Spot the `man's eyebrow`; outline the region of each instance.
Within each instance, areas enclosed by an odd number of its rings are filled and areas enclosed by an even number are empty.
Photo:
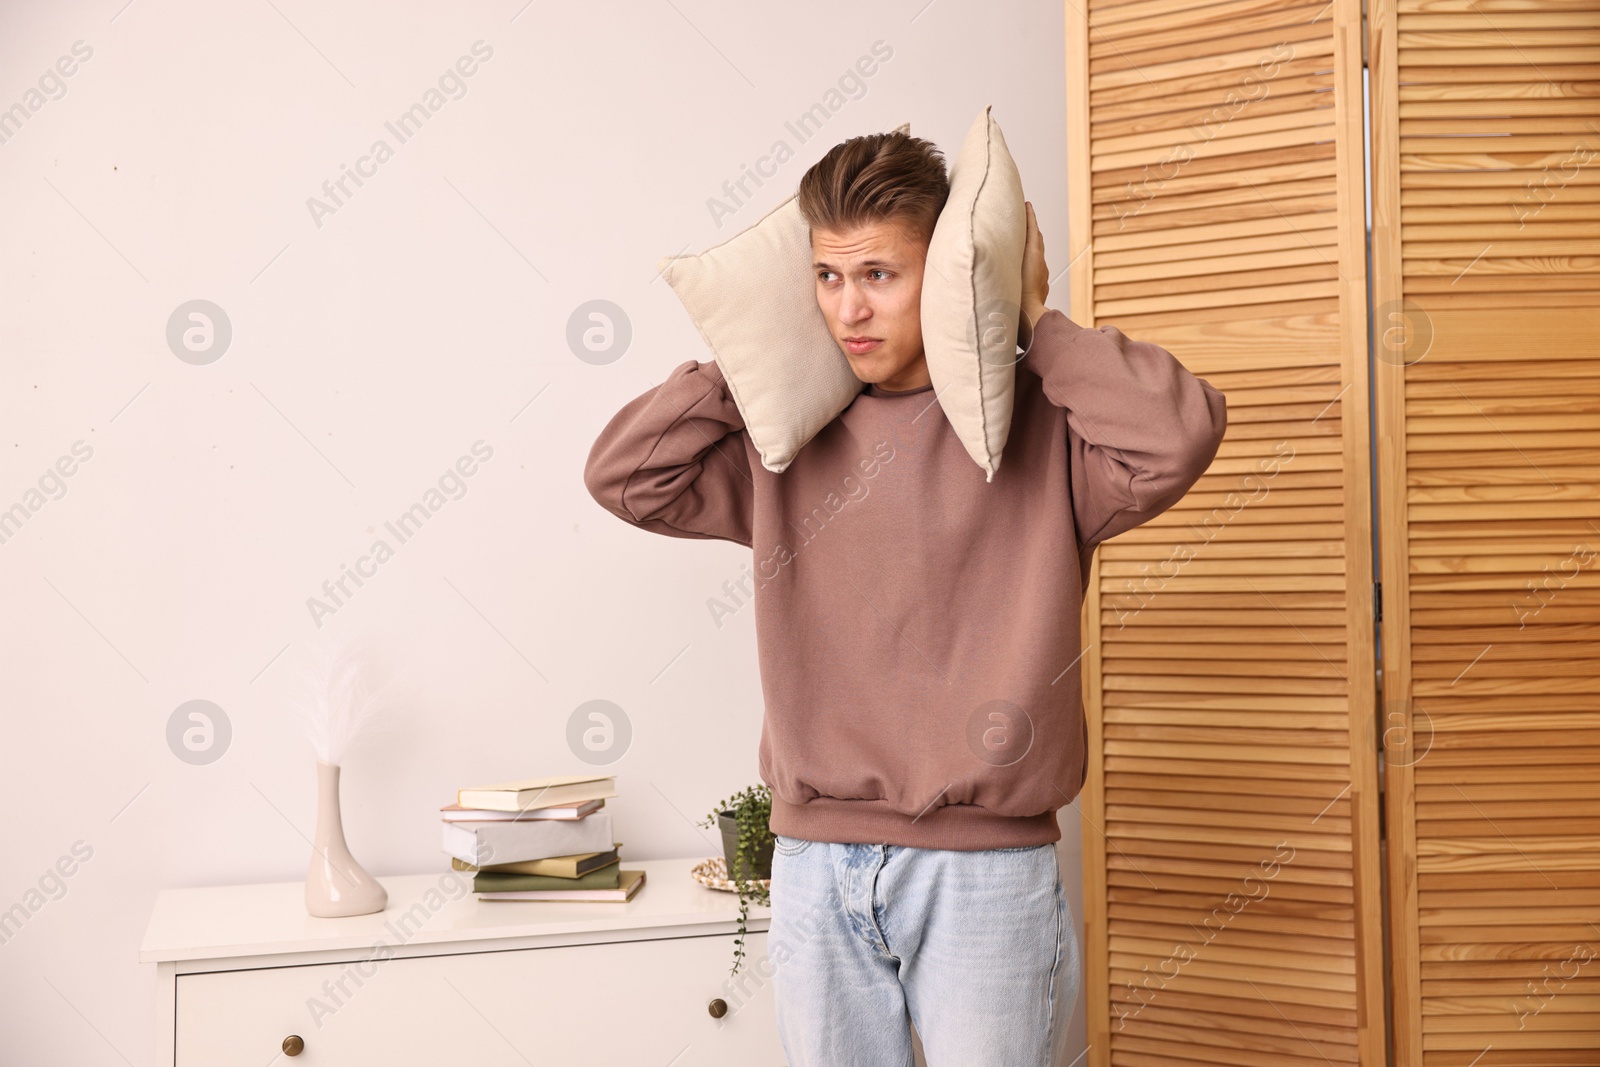
[[[870,259],[859,262],[856,266],[861,269],[898,269],[898,264],[893,261],[874,259]],[[813,265],[814,269],[821,269],[834,270],[833,264],[818,259]]]

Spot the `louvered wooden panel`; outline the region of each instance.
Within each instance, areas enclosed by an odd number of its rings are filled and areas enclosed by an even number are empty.
[[[1176,508],[1099,548],[1085,602],[1085,700],[1090,720],[1090,770],[1083,794],[1089,1063],[1122,1067],[1304,1067],[1383,1062],[1384,1018],[1371,551],[1360,14],[1359,1],[1191,0],[1075,1],[1067,5],[1072,318],[1161,344],[1228,395],[1229,431],[1211,468]]]
[[[1588,0],[1372,0],[1373,253],[1383,572],[1386,750],[1396,1064],[1432,1067],[1600,1065],[1600,552],[1600,79],[1600,2]]]

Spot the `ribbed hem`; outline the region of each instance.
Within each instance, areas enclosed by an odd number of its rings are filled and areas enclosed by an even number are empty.
[[[978,805],[952,804],[939,806],[915,819],[893,809],[886,800],[844,799],[820,796],[802,804],[791,804],[773,794],[770,827],[774,834],[808,840],[843,843],[865,843],[963,851],[1037,845],[1058,841],[1062,836],[1053,810],[1032,816],[1002,816]]]

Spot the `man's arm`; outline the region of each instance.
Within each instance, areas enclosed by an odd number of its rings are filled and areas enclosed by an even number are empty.
[[[1113,325],[1084,328],[1057,310],[1043,310],[1032,324],[1030,343],[1020,363],[1042,379],[1045,395],[1054,405],[1065,408],[1075,524],[1081,551],[1150,520],[1177,502],[1212,462],[1224,435],[1227,420],[1225,396],[1209,383],[1192,375],[1172,354],[1154,343],[1130,339]]]
[[[691,360],[676,367],[665,381],[626,404],[608,423],[592,446],[584,470],[584,483],[597,503],[630,524],[668,536],[728,540],[750,547],[753,539],[754,486],[749,465],[743,419],[729,393],[719,365]]]
[[[1050,285],[1043,240],[1031,202],[1025,201],[1026,229],[1019,341],[1026,349],[1020,363],[1042,378],[1047,399],[1066,410],[1072,501],[1080,555],[1098,543],[1152,519],[1180,499],[1214,459],[1227,425],[1224,394],[1189,372],[1168,351],[1152,343],[1132,340],[1113,325],[1091,330],[1044,306]]]

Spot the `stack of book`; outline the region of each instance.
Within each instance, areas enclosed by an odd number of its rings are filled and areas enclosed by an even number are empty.
[[[458,789],[456,803],[441,808],[444,851],[451,856],[453,869],[472,874],[474,891],[480,900],[628,901],[644,882],[644,871],[620,869],[620,843],[614,841],[610,813],[603,810],[605,798],[616,796],[614,776],[567,775],[524,780]]]

